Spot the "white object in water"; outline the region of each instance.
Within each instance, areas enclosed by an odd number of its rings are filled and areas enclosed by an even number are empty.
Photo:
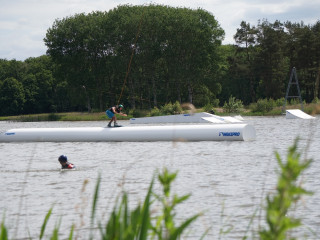
[[[314,119],[316,118],[312,116],[307,114],[302,111],[298,109],[292,109],[290,110],[286,110],[286,119]]]
[[[138,118],[134,118],[130,119],[130,123],[133,124],[150,124],[159,123],[206,123],[210,122],[215,123],[233,123],[237,122],[238,123],[242,122],[242,121],[232,117],[219,117],[219,116],[204,112],[200,112],[202,113],[186,114],[169,115],[163,116],[146,117]]]
[[[235,116],[233,117],[241,121],[244,121],[244,118],[240,115]]]
[[[228,116],[224,117],[220,117],[215,115],[212,117],[205,117],[201,118],[203,119],[210,122],[215,123],[241,123],[242,121],[233,117]]]
[[[211,125],[213,124],[197,125],[193,125],[147,126],[141,126],[114,128],[91,127],[65,128],[30,128],[12,129],[2,133],[0,133],[0,142],[87,142],[110,141],[194,141],[227,141],[232,140],[241,141],[254,140],[256,136],[255,128],[251,125],[245,124],[227,124]]]

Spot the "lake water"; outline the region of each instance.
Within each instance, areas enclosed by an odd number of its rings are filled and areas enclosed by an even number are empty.
[[[94,189],[99,174],[101,174],[101,182],[97,212],[97,221],[105,222],[109,213],[113,207],[117,196],[124,190],[128,192],[131,206],[143,201],[152,178],[156,171],[167,167],[171,172],[178,171],[178,176],[173,185],[172,192],[182,195],[190,193],[191,197],[177,208],[177,222],[200,212],[204,213],[188,230],[186,239],[198,239],[210,227],[208,234],[205,239],[241,239],[245,234],[252,216],[257,213],[246,235],[251,239],[260,226],[265,225],[264,215],[265,197],[274,191],[277,179],[276,169],[278,169],[274,151],[278,151],[283,159],[286,159],[288,147],[292,145],[296,137],[300,136],[299,149],[303,152],[308,146],[307,157],[314,160],[301,179],[305,188],[315,193],[311,196],[304,196],[292,213],[296,218],[301,218],[304,225],[294,235],[306,239],[320,239],[320,158],[320,117],[313,120],[285,119],[284,115],[278,117],[246,117],[246,122],[255,126],[257,137],[256,141],[242,142],[129,142],[33,143],[0,143],[0,217],[5,219],[5,224],[9,230],[9,239],[24,239],[30,236],[35,239],[39,237],[41,226],[48,210],[53,206],[53,211],[45,232],[50,235],[54,227],[61,221],[60,232],[62,239],[68,235],[72,224],[75,224],[75,236],[79,239],[88,239],[90,232],[90,216]],[[61,127],[106,126],[107,122],[38,122],[32,123],[10,122],[0,122],[0,131],[14,128],[37,127]],[[69,161],[77,166],[76,171],[60,171],[58,157],[62,154],[67,155]],[[228,234],[220,236],[218,231],[232,229]],[[160,186],[156,182],[155,191],[160,191]],[[94,229],[95,235],[99,236],[98,230]],[[123,120],[122,126],[130,123]]]

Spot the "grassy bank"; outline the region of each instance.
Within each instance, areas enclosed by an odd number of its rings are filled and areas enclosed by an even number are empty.
[[[84,112],[67,112],[63,113],[53,113],[31,114],[15,116],[0,116],[0,121],[12,121],[27,122],[50,121],[108,121],[108,118],[105,114],[105,112],[96,112],[92,113]],[[260,109],[256,110],[251,106],[246,106],[248,107],[243,107],[230,112],[223,108],[215,107],[205,107],[196,109],[192,109],[193,112],[208,112],[212,109],[216,115],[224,116],[229,115],[258,116],[278,116],[282,115],[282,106],[273,107],[269,109],[264,107]],[[128,116],[124,117],[117,114],[117,119],[122,120],[129,120],[130,118],[147,117],[154,116],[169,115],[179,113],[190,113],[191,109],[186,109],[180,108],[177,112],[175,108],[167,110],[167,104],[164,108],[160,109],[144,110],[140,110],[136,109],[127,111]],[[320,113],[320,104],[310,103],[312,104],[305,104],[303,111],[311,115],[315,115]],[[286,106],[286,109],[300,109],[302,105],[298,104],[294,104]]]
[[[73,112],[69,112],[67,113],[51,113],[33,114],[14,116],[6,116],[0,117],[0,121],[15,121],[28,122],[49,121],[107,121],[108,119],[104,112],[96,113]],[[125,118],[121,116],[117,118],[119,119],[123,119]]]

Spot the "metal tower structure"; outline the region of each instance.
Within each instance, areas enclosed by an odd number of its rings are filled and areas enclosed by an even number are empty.
[[[291,73],[288,85],[284,102],[282,112],[283,113],[285,112],[287,99],[290,98],[299,98],[301,106],[301,110],[303,111],[303,104],[300,89],[297,75],[295,66],[294,68],[293,66]],[[298,95],[289,95],[289,92],[291,85],[296,85],[297,87],[297,89]],[[294,81],[293,79],[294,77]]]

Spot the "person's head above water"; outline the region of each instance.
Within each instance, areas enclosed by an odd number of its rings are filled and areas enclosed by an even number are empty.
[[[59,162],[62,163],[66,163],[67,161],[67,156],[65,155],[61,155],[58,159]]]
[[[61,155],[58,159],[58,160],[60,163],[62,167],[62,169],[73,169],[75,168],[74,164],[73,164],[69,162],[68,161],[67,156],[65,155]]]

